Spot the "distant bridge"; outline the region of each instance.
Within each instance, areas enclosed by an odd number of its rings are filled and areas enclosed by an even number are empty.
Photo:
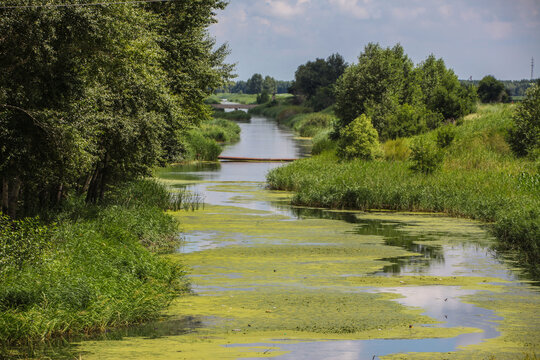
[[[257,106],[256,104],[249,104],[251,105],[243,104],[212,104],[212,108],[213,107],[217,109],[233,109],[237,110],[242,109],[251,109]]]
[[[222,161],[241,162],[291,162],[299,159],[291,158],[263,158],[241,157],[217,156],[219,157],[217,158]]]

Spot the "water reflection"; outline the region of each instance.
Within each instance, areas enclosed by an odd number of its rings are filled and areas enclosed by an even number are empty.
[[[496,257],[495,253],[485,241],[491,239],[486,233],[474,234],[459,234],[455,232],[433,229],[428,232],[410,232],[415,227],[413,215],[409,221],[405,221],[363,218],[360,212],[339,212],[321,209],[293,208],[294,213],[297,218],[319,218],[345,221],[349,223],[357,224],[355,232],[362,235],[375,235],[383,237],[386,245],[393,246],[398,246],[420,255],[394,258],[386,258],[382,259],[392,263],[374,274],[382,276],[408,275],[453,276],[473,276],[494,277],[509,281],[516,281],[518,277],[515,272],[510,271],[504,262]],[[429,244],[442,238],[452,238],[459,240],[448,244]],[[441,216],[433,214],[433,219]],[[422,215],[426,218],[431,215]],[[385,213],[380,213],[384,218]]]

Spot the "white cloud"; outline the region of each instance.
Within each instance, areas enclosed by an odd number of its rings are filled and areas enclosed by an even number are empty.
[[[418,7],[420,8],[393,8],[391,11],[393,17],[400,20],[411,20],[415,19],[421,15],[426,13],[426,8],[422,7]]]
[[[444,17],[446,18],[450,18],[453,14],[453,10],[451,6],[449,5],[443,5],[438,8],[438,12]]]
[[[299,15],[304,13],[306,9],[306,5],[310,3],[310,0],[297,0],[296,3],[291,3],[291,1],[281,0],[266,0],[266,5],[267,3],[269,13],[277,17],[284,18],[288,18]]]
[[[359,4],[359,1],[360,0],[329,0],[330,4],[337,7],[341,11],[345,13],[349,14],[356,18],[361,19],[368,19],[372,17],[366,5],[371,2],[368,0],[362,0],[360,1],[363,5]]]
[[[489,36],[496,40],[499,40],[507,38],[511,36],[513,28],[512,23],[508,22],[496,21],[492,21],[494,22],[489,22],[484,24],[484,28],[488,35]]]

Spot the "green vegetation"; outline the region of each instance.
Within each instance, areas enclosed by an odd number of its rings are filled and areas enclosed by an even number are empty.
[[[219,93],[215,95],[213,95],[218,97],[221,99],[225,99],[228,101],[236,103],[245,104],[256,104],[257,95],[255,94],[232,93],[231,93]]]
[[[380,147],[378,135],[371,122],[371,119],[364,114],[362,115],[340,130],[340,137],[336,154],[339,158],[348,160],[356,158],[367,160],[372,160],[380,155]]]
[[[444,150],[444,159],[440,169],[427,176],[419,162],[421,154],[417,155],[416,163],[406,159],[411,147],[411,139],[399,139],[383,145],[385,152],[385,161],[364,161],[359,159],[347,162],[338,162],[333,152],[327,152],[312,158],[298,161],[270,172],[268,176],[269,186],[274,189],[289,190],[296,192],[292,202],[297,205],[346,209],[383,209],[407,211],[425,211],[438,212],[477,219],[491,224],[490,228],[499,240],[502,249],[517,250],[520,261],[531,266],[531,271],[540,275],[540,226],[540,195],[538,166],[532,161],[515,158],[505,138],[508,130],[512,125],[513,106],[482,106],[478,113],[465,118],[462,125],[455,128],[455,139],[442,150],[437,150],[431,145],[426,156]],[[435,143],[439,132],[433,131],[417,137],[417,141]],[[409,169],[415,163],[420,171],[414,172]]]
[[[60,205],[70,195],[84,193],[88,202],[100,202],[109,188],[119,182],[148,175],[154,166],[184,158],[186,129],[210,118],[209,108],[203,104],[204,99],[227,80],[233,67],[222,62],[229,51],[223,45],[214,50],[215,41],[208,36],[208,26],[215,22],[214,13],[226,5],[221,0],[209,0],[203,2],[125,3],[94,6],[2,8],[0,14],[0,111],[0,178],[2,182],[2,211],[14,218],[34,215]]]
[[[295,73],[295,79],[290,88],[291,93],[298,97],[300,101],[306,100],[306,105],[311,107],[316,111],[320,111],[334,104],[335,98],[333,87],[337,80],[343,73],[346,69],[347,65],[343,57],[339,54],[334,54],[325,59],[318,58],[314,61],[309,61],[305,64],[299,66]]]
[[[506,102],[510,102],[510,96],[508,91],[502,82],[497,80],[493,75],[489,75],[482,78],[479,83],[477,92],[479,98],[483,103]]]
[[[209,122],[202,123],[199,127],[193,128],[186,132],[185,141],[185,147],[183,160],[192,161],[217,161],[218,157],[222,151],[221,143],[231,143],[240,140],[240,127],[233,121],[221,118],[216,118]]]
[[[262,83],[262,88],[259,81],[263,76],[259,74],[255,74],[247,81],[238,81],[229,85],[226,85],[218,90],[227,93],[254,94],[256,94],[261,91],[266,89],[270,94],[276,93],[277,94],[287,94],[292,83],[291,81],[287,81],[277,80],[269,76],[265,76]]]
[[[0,277],[0,333],[1,345],[20,344],[46,340],[56,336],[67,336],[105,330],[109,327],[122,326],[147,320],[156,316],[180,292],[187,290],[182,267],[154,254],[168,252],[178,246],[177,222],[163,211],[170,207],[170,195],[163,186],[147,179],[121,185],[107,195],[102,206],[87,206],[82,198],[72,199],[56,217],[56,224],[42,225],[38,219],[25,219],[12,221],[3,215],[0,216]]]
[[[249,113],[257,115],[262,115],[267,117],[274,118],[277,122],[281,124],[285,124],[291,127],[295,125],[293,119],[296,115],[309,113],[313,111],[309,108],[292,104],[294,99],[290,98],[285,98],[285,99],[273,101],[265,104],[261,105],[249,110]]]
[[[321,113],[310,113],[308,114],[303,114],[295,116],[294,119],[290,120],[292,127],[300,136],[305,137],[312,137],[316,135],[322,131],[332,129],[334,124],[337,119],[336,117],[329,114]]]
[[[384,49],[377,44],[369,43],[358,59],[358,64],[353,64],[347,68],[336,84],[336,99],[335,112],[340,121],[337,125],[337,131],[346,126],[357,117],[364,113],[370,117],[381,138],[385,140],[420,134],[440,126],[444,120],[454,121],[473,111],[476,104],[476,94],[473,86],[468,88],[461,85],[453,71],[446,68],[443,60],[430,55],[426,60],[415,67],[400,45]]]
[[[522,103],[517,106],[517,110],[514,116],[514,123],[509,133],[509,141],[512,148],[515,153],[520,156],[528,155],[532,158],[540,158],[540,83],[529,89]]]
[[[410,156],[412,163],[411,170],[419,172],[426,174],[431,174],[441,166],[443,159],[443,154],[437,148],[433,143],[422,137],[421,137],[414,140],[411,146],[411,156]],[[437,137],[438,135],[441,133],[437,133]]]
[[[1,345],[26,343],[62,336],[86,333],[143,321],[156,316],[178,292],[186,289],[182,268],[156,255],[176,248],[178,244],[178,223],[163,210],[193,208],[189,201],[199,201],[183,191],[170,196],[162,186],[139,179],[149,175],[156,166],[184,159],[192,153],[212,158],[222,149],[215,141],[232,141],[238,137],[238,128],[222,120],[211,121],[211,111],[204,101],[214,90],[227,82],[233,67],[223,63],[228,51],[226,46],[217,46],[208,33],[208,27],[215,22],[215,12],[227,5],[221,0],[148,3],[134,2],[85,5],[83,0],[74,0],[67,6],[43,6],[42,2],[4,2],[0,14],[0,222],[0,339]]]
[[[240,110],[236,110],[228,112],[223,111],[225,110],[220,109],[216,109],[214,112],[214,118],[225,119],[229,120],[242,121],[248,121],[251,119],[251,115],[248,113],[244,111]]]

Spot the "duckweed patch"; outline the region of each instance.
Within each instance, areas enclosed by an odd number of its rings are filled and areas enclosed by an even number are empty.
[[[451,301],[463,301],[493,311],[504,318],[497,327],[502,336],[450,353],[404,354],[387,357],[392,359],[413,358],[489,358],[493,353],[503,359],[521,354],[524,346],[538,342],[538,313],[540,297],[526,297],[526,286],[517,286],[484,270],[494,264],[477,259],[472,264],[465,260],[455,263],[455,273],[462,271],[467,275],[438,276],[429,272],[429,265],[416,270],[426,273],[386,276],[379,275],[397,259],[419,258],[433,256],[443,263],[445,251],[449,248],[466,251],[465,244],[483,249],[492,240],[477,223],[469,220],[451,219],[431,214],[422,216],[397,213],[329,212],[322,216],[303,211],[298,211],[298,219],[268,211],[247,208],[249,202],[282,200],[290,194],[269,192],[255,183],[249,184],[213,183],[208,189],[240,194],[235,200],[239,206],[206,205],[203,211],[171,213],[180,220],[188,244],[200,240],[209,245],[181,255],[167,255],[170,260],[180,260],[190,268],[191,281],[199,293],[176,299],[164,315],[175,316],[180,315],[202,319],[204,326],[194,333],[157,339],[130,338],[121,342],[93,342],[80,344],[85,359],[109,358],[206,359],[268,358],[286,354],[284,344],[318,342],[323,341],[385,339],[421,339],[454,338],[464,334],[481,333],[479,328],[446,325],[444,320],[423,315],[422,304],[407,306],[400,303],[400,289],[416,290],[437,288],[441,291],[452,288],[464,289],[467,295]],[[444,304],[445,298],[435,299],[438,295],[425,293],[434,301]],[[418,251],[412,251],[411,243],[419,244]]]

